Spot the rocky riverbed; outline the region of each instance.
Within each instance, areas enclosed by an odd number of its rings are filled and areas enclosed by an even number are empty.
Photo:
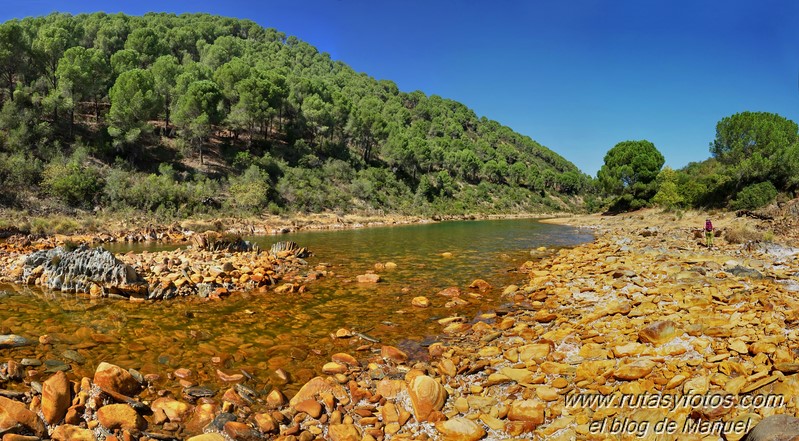
[[[128,253],[116,256],[100,247],[91,248],[85,242],[77,245],[70,239],[62,240],[60,245],[52,238],[21,244],[13,241],[4,244],[0,256],[0,281],[36,286],[67,293],[81,293],[96,297],[114,297],[134,300],[157,300],[185,296],[218,297],[228,295],[231,291],[264,290],[269,288],[276,293],[292,292],[305,290],[301,284],[306,279],[315,279],[325,274],[324,268],[306,271],[306,277],[295,276],[308,265],[303,259],[311,252],[292,242],[276,242],[270,250],[262,250],[237,236],[220,236],[215,233],[192,234],[192,245],[181,247],[171,251]],[[282,286],[274,286],[283,281]]]
[[[573,218],[565,221],[596,230],[597,240],[524,265],[530,279],[525,284],[503,288],[513,306],[467,318],[456,314],[438,320],[443,338],[429,344],[424,356],[366,340],[356,351],[335,353],[320,369],[323,375],[309,380],[295,393],[275,387],[263,391],[248,371],[233,372],[220,367],[217,374],[228,386],[213,391],[196,382],[196,372],[181,367],[165,372],[136,371],[123,364],[102,363],[90,375],[78,376],[37,360],[0,356],[0,431],[4,440],[190,439],[195,440],[330,440],[429,439],[452,440],[505,439],[739,439],[770,415],[799,413],[799,342],[799,262],[790,235],[784,244],[730,243],[720,234],[713,249],[706,248],[692,232],[703,220],[658,213],[636,213],[624,216]],[[24,346],[47,343],[0,328],[0,347],[7,355]],[[733,215],[724,215],[715,222],[721,231],[739,228]],[[790,430],[789,422],[771,419],[771,433]],[[128,257],[153,267],[163,260],[140,255]],[[156,387],[165,380],[175,383],[179,389]],[[746,227],[767,229],[770,225],[754,222]],[[456,289],[441,294],[460,297]],[[341,338],[353,334],[341,329]]]

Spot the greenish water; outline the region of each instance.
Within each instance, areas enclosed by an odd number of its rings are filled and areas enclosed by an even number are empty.
[[[330,275],[308,283],[303,294],[237,293],[221,301],[181,299],[152,303],[135,303],[49,293],[16,286],[0,291],[0,334],[12,332],[35,340],[47,333],[52,343],[14,349],[0,349],[0,360],[26,357],[66,362],[77,375],[91,376],[99,361],[108,361],[149,374],[162,374],[158,387],[180,389],[176,382],[163,375],[181,366],[196,372],[195,383],[221,388],[216,369],[235,374],[243,370],[255,377],[251,384],[262,390],[277,386],[289,392],[314,374],[335,352],[347,352],[364,360],[383,344],[394,345],[422,357],[425,343],[435,339],[442,328],[435,319],[458,314],[470,319],[482,312],[488,312],[508,301],[499,295],[508,284],[523,284],[527,276],[516,271],[537,247],[559,248],[589,241],[592,235],[569,227],[544,224],[531,220],[501,220],[452,222],[354,230],[307,232],[252,238],[267,250],[276,241],[291,240],[311,250],[308,272],[323,264]],[[450,308],[444,307],[449,298],[436,295],[443,287],[459,286],[468,305]],[[382,342],[374,345],[358,337],[341,339],[331,337],[340,327],[360,331]],[[355,276],[374,270],[383,277],[379,284],[359,284]],[[477,278],[487,280],[494,288],[479,295],[466,287]],[[412,297],[427,296],[433,304],[428,309],[411,306]],[[290,374],[288,384],[274,373],[278,368]],[[376,269],[375,264],[396,263],[396,269]],[[72,351],[76,351],[86,361],[76,362]]]

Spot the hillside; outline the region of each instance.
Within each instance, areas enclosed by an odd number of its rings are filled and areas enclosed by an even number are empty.
[[[181,15],[150,13],[140,17],[99,13],[77,15],[59,14],[9,21],[0,26],[0,205],[28,209],[135,211],[170,218],[223,211],[239,213],[315,212],[432,214],[552,211],[575,209],[592,180],[555,152],[497,122],[478,116],[461,103],[418,91],[403,92],[392,82],[361,74],[297,38],[249,21],[201,14]]]

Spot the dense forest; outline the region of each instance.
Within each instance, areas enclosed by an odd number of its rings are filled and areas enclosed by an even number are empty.
[[[223,211],[227,213],[346,212],[420,214],[482,212],[555,211],[583,207],[594,181],[552,150],[485,117],[478,117],[463,104],[434,95],[400,91],[395,83],[359,73],[299,39],[249,21],[201,14],[181,15],[151,13],[141,16],[95,14],[55,14],[9,21],[0,25],[0,204],[7,207],[61,209],[98,209],[124,213],[134,211],[168,218]]]

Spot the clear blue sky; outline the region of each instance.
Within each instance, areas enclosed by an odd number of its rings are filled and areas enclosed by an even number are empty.
[[[22,0],[0,9],[0,20],[58,12],[119,12],[136,15],[148,12],[201,12],[248,19],[297,37],[374,78],[394,80],[402,91],[420,90],[460,101],[478,114],[503,123],[563,155],[588,174],[595,175],[607,150],[623,140],[647,139],[653,142],[674,169],[709,157],[716,124],[722,117],[746,110],[774,112],[799,122],[799,2],[790,0],[714,1],[697,0],[555,1],[334,0],[188,1],[82,1]]]

